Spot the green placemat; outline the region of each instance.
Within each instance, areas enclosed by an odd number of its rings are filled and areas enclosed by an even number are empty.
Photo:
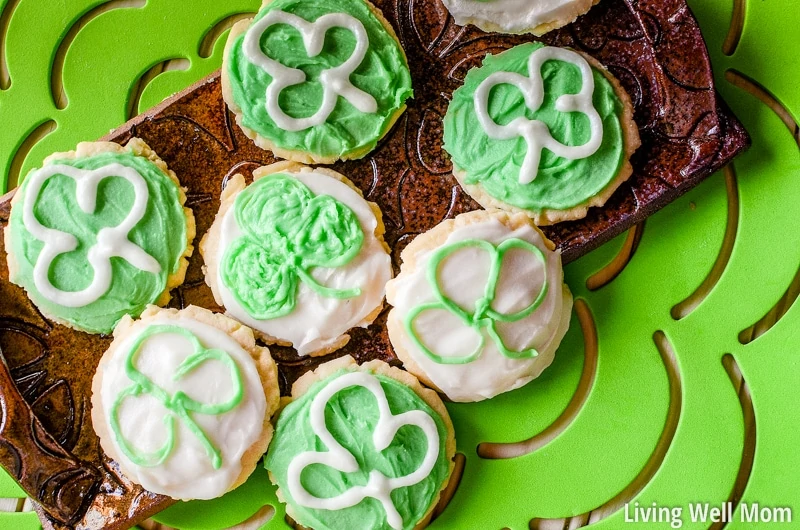
[[[692,522],[688,502],[735,503],[734,521],[726,528],[756,528],[756,524],[741,522],[742,506],[792,507],[794,518],[800,520],[800,307],[795,303],[800,261],[800,152],[796,125],[800,116],[800,31],[800,13],[795,0],[690,0],[708,43],[720,91],[753,136],[753,148],[735,161],[735,169],[716,175],[648,220],[635,256],[612,282],[591,292],[585,282],[625,250],[622,237],[567,267],[567,279],[581,307],[552,367],[527,387],[482,404],[450,405],[459,446],[467,461],[462,483],[448,510],[430,526],[434,529],[526,529],[532,519],[571,519],[565,526],[595,522],[602,528],[655,528],[651,523],[625,523],[624,500],[630,500],[629,518],[636,506],[683,507],[683,528],[709,528],[710,522]],[[2,0],[0,14],[0,175],[10,184],[52,152],[73,148],[78,141],[96,138],[219,67],[227,29],[235,19],[258,8],[259,0],[111,0]],[[159,522],[187,529],[218,528],[240,523],[265,505],[275,505],[276,515],[265,527],[284,528],[283,511],[262,471],[243,487],[218,501],[177,505],[158,516]],[[482,442],[513,442],[531,438],[532,453],[513,459],[493,460],[480,457],[476,449]],[[0,528],[36,528],[35,515],[0,513]],[[727,54],[722,52],[736,10],[744,14],[740,41],[727,39]],[[4,475],[0,480],[0,498],[23,495]],[[743,89],[754,86],[773,97],[774,110]]]

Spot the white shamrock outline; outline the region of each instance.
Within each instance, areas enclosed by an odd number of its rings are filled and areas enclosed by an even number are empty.
[[[248,60],[268,73],[273,79],[266,88],[266,109],[270,117],[281,129],[292,132],[301,131],[325,123],[336,106],[338,96],[342,96],[362,113],[373,113],[377,111],[377,102],[373,96],[354,86],[350,81],[350,76],[360,65],[366,55],[369,45],[368,35],[361,21],[346,13],[333,13],[320,16],[313,24],[298,16],[279,10],[270,12],[256,23],[247,31],[243,43],[243,50]],[[323,88],[323,98],[320,108],[313,116],[302,118],[294,118],[288,115],[279,107],[279,94],[287,87],[305,82],[307,77],[303,70],[287,67],[266,55],[261,48],[260,40],[266,29],[276,24],[286,24],[292,26],[300,32],[309,57],[315,57],[322,51],[327,31],[335,27],[346,28],[356,36],[356,46],[348,60],[336,67],[325,70],[320,74],[319,81]]]
[[[595,85],[591,67],[582,55],[566,49],[546,46],[538,49],[530,55],[528,62],[528,77],[512,72],[494,72],[479,85],[474,95],[474,100],[477,117],[488,136],[496,140],[505,140],[520,137],[524,138],[528,146],[527,152],[521,168],[519,180],[520,184],[528,184],[537,178],[542,149],[547,148],[559,157],[571,159],[582,159],[591,156],[599,149],[603,139],[603,130],[602,119],[593,105],[592,99]],[[490,91],[497,85],[508,84],[515,86],[522,92],[526,106],[534,113],[543,105],[544,91],[541,67],[547,60],[558,60],[573,64],[579,68],[583,80],[580,92],[576,94],[564,94],[556,100],[556,110],[563,112],[581,112],[589,117],[591,136],[588,142],[580,146],[567,146],[553,138],[546,124],[538,120],[531,120],[523,116],[515,119],[505,125],[497,124],[488,112]]]
[[[44,245],[34,266],[33,276],[35,286],[46,299],[61,306],[73,308],[82,307],[94,302],[106,293],[112,282],[112,266],[109,258],[120,257],[139,269],[156,274],[161,272],[161,266],[158,261],[140,247],[128,240],[129,233],[144,216],[149,196],[146,181],[136,170],[118,163],[114,163],[94,170],[85,170],[66,165],[49,165],[31,174],[27,178],[23,216],[23,225],[35,238],[42,241]],[[87,251],[87,259],[95,272],[92,281],[88,288],[81,291],[70,292],[59,289],[52,284],[49,277],[49,271],[53,261],[59,255],[73,251],[78,247],[78,239],[72,234],[43,226],[36,217],[34,208],[44,183],[54,175],[64,175],[76,181],[76,199],[79,207],[87,214],[95,213],[98,187],[102,180],[109,177],[121,177],[130,182],[134,190],[134,203],[125,219],[118,226],[102,228],[97,234],[96,243]]]
[[[365,372],[351,372],[337,378],[320,391],[312,402],[309,416],[313,430],[329,450],[325,452],[307,451],[296,456],[290,463],[288,469],[289,492],[296,502],[303,506],[314,509],[339,510],[355,506],[367,497],[373,498],[382,503],[387,515],[387,521],[391,527],[398,530],[403,527],[403,520],[391,499],[391,492],[396,489],[417,484],[430,474],[438,458],[439,450],[439,436],[435,422],[429,414],[421,410],[413,410],[397,415],[392,415],[386,395],[377,378]],[[372,437],[376,449],[381,452],[390,445],[399,429],[407,424],[419,427],[425,434],[428,442],[426,454],[421,465],[414,473],[399,478],[389,478],[376,469],[370,472],[368,483],[364,486],[356,486],[335,497],[320,498],[310,494],[302,484],[300,478],[303,470],[313,464],[322,464],[344,473],[353,473],[360,469],[354,456],[337,441],[326,428],[324,412],[327,404],[337,392],[353,386],[361,386],[369,390],[377,399],[380,415]]]

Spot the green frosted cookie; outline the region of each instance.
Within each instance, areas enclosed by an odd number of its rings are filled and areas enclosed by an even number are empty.
[[[389,130],[405,108],[405,101],[412,96],[411,79],[405,55],[391,27],[377,8],[362,0],[268,0],[254,19],[240,22],[233,27],[227,44],[222,71],[223,96],[244,132],[260,146],[283,158],[306,163],[331,163],[340,159],[356,159],[365,156]]]
[[[42,168],[29,173],[15,195],[5,236],[10,280],[23,288],[45,316],[69,326],[92,333],[109,333],[124,315],[138,316],[149,304],[164,305],[170,300],[169,290],[183,282],[195,232],[194,218],[190,210],[184,208],[185,196],[176,176],[141,139],[132,139],[125,148],[113,143],[81,143],[74,152],[51,155]]]
[[[584,217],[589,207],[602,205],[631,174],[630,156],[640,143],[630,100],[617,81],[595,60],[571,50],[530,43],[515,47],[496,56],[487,56],[482,66],[469,72],[462,87],[455,91],[444,120],[444,147],[451,156],[455,175],[467,192],[485,208],[493,207],[528,214],[540,226]]]
[[[299,380],[293,386],[292,402],[281,411],[265,462],[271,478],[279,487],[279,496],[288,504],[287,513],[299,523],[316,530],[352,528],[411,530],[432,511],[449,480],[455,448],[452,426],[443,404],[434,391],[422,388],[413,376],[377,360],[358,367],[350,356],[324,364]]]

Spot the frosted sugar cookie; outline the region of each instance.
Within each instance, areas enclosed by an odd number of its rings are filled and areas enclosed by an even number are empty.
[[[42,168],[30,171],[14,197],[10,218],[5,234],[10,281],[22,287],[45,316],[70,327],[93,333],[110,333],[124,315],[138,316],[149,304],[165,305],[170,299],[170,289],[183,283],[195,233],[195,223],[192,211],[184,207],[185,195],[176,176],[158,156],[141,140],[134,138],[125,147],[108,142],[80,143],[75,151],[55,154],[46,159]]]
[[[469,72],[462,87],[455,91],[444,120],[444,147],[452,158],[454,175],[470,195],[485,208],[497,208],[529,214],[539,226],[583,218],[590,207],[601,206],[631,174],[630,155],[641,145],[630,99],[615,79],[593,59],[570,50],[530,43],[518,46],[495,56],[487,56],[482,66]]]
[[[377,360],[358,366],[350,356],[324,364],[300,378],[293,386],[291,401],[280,413],[265,462],[271,479],[278,487],[278,498],[287,504],[287,513],[303,526],[320,530],[367,528],[375,530],[411,530],[430,515],[451,475],[455,450],[453,427],[445,407],[434,391],[423,388],[412,375]]]
[[[418,237],[403,250],[401,273],[387,285],[387,300],[393,307],[386,322],[393,348],[408,370],[428,385],[441,391],[454,401],[466,402],[483,400],[527,384],[549,366],[570,322],[572,297],[563,279],[560,255],[527,216],[494,210],[470,212],[444,222]]]
[[[377,8],[363,0],[266,0],[256,18],[237,23],[231,31],[225,52],[222,73],[223,96],[241,128],[258,145],[279,157],[306,163],[331,163],[337,160],[357,159],[366,155],[389,130],[405,109],[405,102],[412,95],[411,80],[405,55],[392,28]]]
[[[453,16],[457,24],[462,25],[472,24],[485,31],[516,34],[521,33],[532,33],[539,36],[570,23],[590,10],[600,0],[443,0],[444,4]]]
[[[242,484],[252,472],[266,450],[273,432],[270,420],[279,403],[277,369],[267,349],[256,345],[252,331],[231,319],[194,306],[181,310],[149,308],[137,322],[126,316],[115,329],[113,342],[102,358],[92,385],[92,421],[104,451],[118,463],[125,476],[152,492],[178,499],[209,499],[218,497]]]
[[[224,306],[229,315],[253,328],[270,344],[294,345],[300,355],[323,355],[344,346],[349,339],[348,330],[354,327],[366,327],[375,319],[382,308],[386,282],[392,277],[391,261],[383,239],[384,227],[378,206],[366,201],[356,187],[342,175],[323,168],[313,169],[290,161],[256,169],[254,183],[248,186],[240,174],[230,180],[222,195],[220,209],[212,226],[201,242],[200,249],[205,261],[206,281],[213,291],[217,303]]]

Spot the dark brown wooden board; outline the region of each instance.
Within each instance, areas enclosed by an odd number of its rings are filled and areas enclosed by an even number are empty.
[[[546,228],[547,235],[563,250],[565,262],[571,261],[630,228],[726,164],[750,143],[745,131],[715,92],[709,59],[697,24],[684,0],[604,0],[576,23],[545,36],[544,42],[583,50],[604,63],[631,95],[643,144],[633,158],[634,174],[603,208],[591,210],[586,219]],[[111,339],[74,331],[45,320],[18,287],[9,284],[5,251],[0,247],[0,344],[6,363],[0,363],[0,462],[39,504],[45,528],[126,528],[173,502],[142,490],[122,477],[101,450],[90,422],[90,386],[96,365]],[[493,35],[455,25],[438,0],[384,0],[375,2],[396,29],[408,56],[416,94],[407,111],[377,150],[362,160],[337,164],[333,167],[351,178],[382,209],[396,268],[401,250],[411,239],[449,217],[479,207],[459,188],[442,147],[442,119],[450,97],[470,68],[479,65],[486,53],[496,53],[533,37]],[[237,129],[222,100],[218,73],[118,129],[105,139],[123,143],[133,136],[141,137],[160,154],[188,188],[188,205],[194,210],[198,227],[196,245],[211,223],[219,205],[218,196],[230,176],[240,172],[249,178],[253,169],[274,161],[272,155],[258,148]],[[386,334],[385,311],[369,329],[353,331],[350,343],[334,355],[319,359],[301,359],[291,348],[271,348],[279,366],[283,394],[299,375],[334,356],[350,354],[360,361],[378,358],[397,364]],[[219,311],[201,274],[202,258],[195,251],[184,285],[173,292],[172,308],[194,304]],[[5,225],[9,212],[8,197],[0,205],[0,225]]]

